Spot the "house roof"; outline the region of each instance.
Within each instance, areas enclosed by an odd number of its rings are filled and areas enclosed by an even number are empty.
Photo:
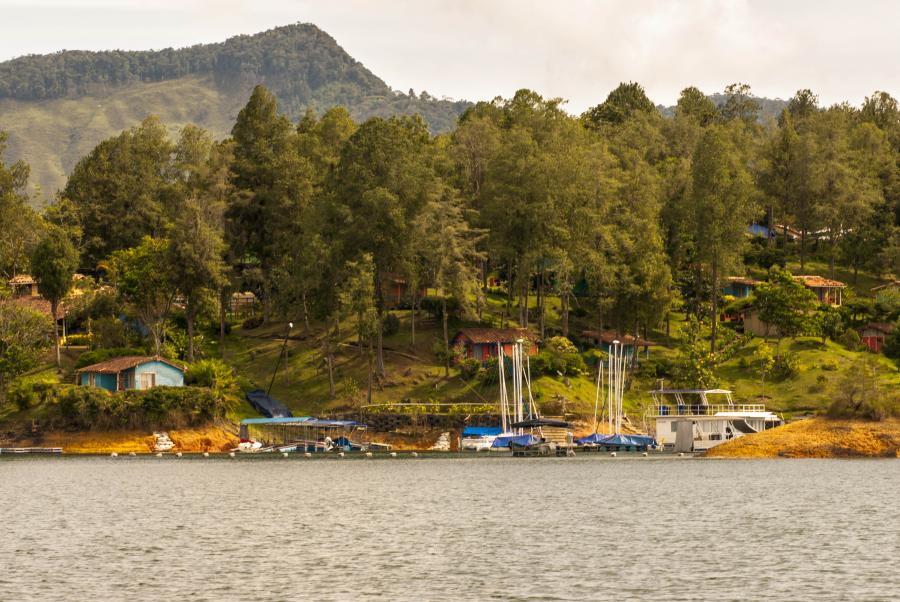
[[[883,333],[888,334],[892,333],[896,328],[894,324],[881,322],[870,322],[860,331],[870,330],[874,330],[879,331]]]
[[[893,280],[895,281],[885,283],[871,288],[870,290],[874,292],[885,289],[890,288],[896,287],[900,288],[900,280]]]
[[[513,328],[500,329],[496,328],[463,328],[458,331],[453,340],[464,338],[475,344],[502,343],[509,343],[514,342],[519,339],[526,339],[533,342],[538,338],[527,329]]]
[[[829,279],[816,275],[795,275],[793,279],[800,281],[808,287],[817,288],[843,288],[847,285],[839,281]]]
[[[756,286],[762,282],[752,278],[739,276],[732,276],[727,278],[729,283],[742,284],[750,286]]]
[[[115,374],[148,362],[157,361],[167,364],[183,372],[183,367],[171,361],[160,356],[124,356],[114,358],[78,369],[77,372],[110,373]]]
[[[7,283],[12,286],[21,285],[29,285],[36,284],[36,280],[30,275],[26,274],[17,274],[12,277]]]
[[[619,334],[612,330],[604,330],[598,338],[598,332],[594,330],[586,330],[581,332],[581,336],[585,338],[598,339],[605,343],[610,344],[617,340],[626,346],[631,346],[635,344],[635,336],[627,334]],[[647,340],[637,336],[637,346],[654,346],[658,343]]]

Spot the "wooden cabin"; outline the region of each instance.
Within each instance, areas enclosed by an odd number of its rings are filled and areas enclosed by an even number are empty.
[[[184,386],[184,369],[176,363],[159,356],[126,356],[114,358],[82,368],[77,371],[78,384],[99,387],[112,392],[133,389],[143,390],[158,386]]]
[[[829,279],[815,275],[794,275],[794,279],[802,283],[816,295],[820,303],[827,304],[833,306],[841,306],[842,302],[842,291],[847,285],[839,281]]]
[[[457,332],[451,341],[451,347],[461,349],[460,359],[475,359],[481,362],[485,363],[498,356],[498,343],[502,345],[504,354],[508,357],[512,355],[512,351],[514,343],[521,339],[525,342],[524,347],[527,355],[536,355],[538,351],[538,338],[527,329],[517,328],[463,328]]]
[[[861,341],[868,349],[875,353],[881,353],[886,340],[894,331],[896,327],[892,324],[888,323],[882,323],[872,322],[859,330]]]

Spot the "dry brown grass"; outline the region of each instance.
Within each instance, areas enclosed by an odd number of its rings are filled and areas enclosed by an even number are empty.
[[[62,447],[65,453],[90,454],[108,454],[114,452],[121,454],[133,453],[151,453],[156,440],[150,432],[142,431],[107,431],[70,433],[61,431],[46,432],[39,440],[23,440],[16,444],[23,446]],[[238,439],[233,434],[218,426],[210,426],[191,429],[167,430],[176,447],[171,451],[194,452],[222,452],[237,447]]]
[[[711,449],[706,455],[713,457],[750,458],[825,458],[848,457],[900,457],[900,420],[895,419],[879,422],[852,420],[836,420],[817,417],[792,423],[757,434],[745,436]]]

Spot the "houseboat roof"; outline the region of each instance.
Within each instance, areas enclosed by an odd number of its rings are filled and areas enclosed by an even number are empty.
[[[794,275],[794,279],[799,281],[811,288],[844,288],[848,285],[842,282],[825,278],[817,275]]]
[[[463,328],[458,331],[453,339],[463,337],[476,344],[502,343],[511,343],[521,339],[525,339],[531,341],[536,341],[537,337],[527,329],[521,328],[508,328],[504,329],[494,328]]]
[[[109,373],[115,374],[148,362],[157,361],[161,362],[183,371],[183,367],[167,359],[160,356],[124,356],[111,359],[78,369],[76,372]]]

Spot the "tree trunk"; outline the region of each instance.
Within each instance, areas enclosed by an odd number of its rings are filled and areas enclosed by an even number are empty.
[[[415,289],[412,293],[411,318],[411,345],[414,346],[415,344],[415,338],[416,332],[415,328],[416,314],[417,292]]]
[[[308,332],[310,328],[308,309],[307,302],[306,292],[304,290],[301,295],[302,308],[304,324],[304,332]]]
[[[334,342],[337,340],[332,340],[332,334],[325,332],[326,352],[326,364],[328,372],[329,384],[329,398],[332,399],[335,397],[334,366]],[[335,315],[335,322],[337,322],[337,316]]]
[[[799,254],[800,258],[800,268],[801,274],[805,272],[805,253],[806,233],[806,229],[802,227],[801,231],[800,246],[800,250]]]
[[[569,334],[569,293],[565,292],[562,297],[561,301],[562,317],[562,333],[564,337],[568,338]]]
[[[54,300],[51,300],[51,314],[53,325],[55,352],[55,357],[57,370],[61,370],[61,360],[59,339],[58,324],[56,317],[58,308],[58,301]]]
[[[370,336],[368,340],[369,347],[368,360],[368,372],[367,395],[367,404],[372,405],[372,395],[374,375],[373,360],[373,356],[372,337]]]
[[[194,343],[193,339],[194,335],[194,304],[190,295],[186,300],[185,316],[186,320],[188,344],[188,363],[194,363]]]
[[[540,272],[540,278],[538,290],[538,301],[539,323],[540,337],[543,341],[545,333],[545,310],[544,305],[545,301],[544,280],[544,269],[542,264]]]
[[[513,284],[510,270],[508,270],[507,279],[507,298],[505,312],[501,320],[501,328],[505,328],[509,319],[511,318],[512,295],[513,291]]]
[[[445,376],[449,377],[450,362],[449,343],[448,318],[446,304],[446,294],[442,298],[442,308],[443,332],[445,347]]]
[[[377,345],[376,368],[378,376],[382,378],[385,374],[383,350],[383,313],[380,308],[378,312],[377,337]]]
[[[524,320],[523,327],[528,329],[530,318],[529,312],[530,294],[530,283],[527,277],[524,284]]]
[[[224,288],[220,295],[219,328],[220,357],[224,360],[225,356],[225,340],[226,318],[226,293]]]
[[[770,204],[767,208],[767,246],[771,247],[775,244],[775,239],[772,235],[774,231],[774,207]]]
[[[715,262],[713,262],[712,269],[712,310],[711,341],[711,353],[716,353],[716,345],[718,318],[717,314],[718,308],[718,267]]]

